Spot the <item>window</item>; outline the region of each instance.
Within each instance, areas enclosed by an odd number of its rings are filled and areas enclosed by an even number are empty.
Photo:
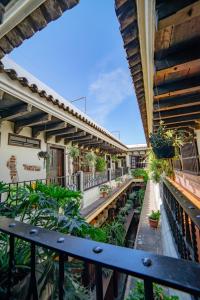
[[[8,137],[8,144],[10,145],[26,147],[31,148],[40,149],[41,147],[41,141],[38,139],[36,139],[19,135],[12,134],[10,133]]]

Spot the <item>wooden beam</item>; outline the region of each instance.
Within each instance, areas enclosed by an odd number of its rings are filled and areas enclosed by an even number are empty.
[[[14,125],[14,133],[18,134],[24,127],[29,126],[29,127],[32,126],[39,124],[43,124],[50,121],[52,116],[48,114],[44,113],[41,113],[39,114],[29,118],[16,121]]]
[[[32,111],[32,105],[24,103],[23,104],[19,104],[12,107],[7,108],[9,109],[3,108],[5,109],[1,112],[0,113],[0,120],[3,121],[7,120],[11,120],[18,117],[23,116]]]
[[[194,57],[198,58],[198,50],[200,46],[200,42],[199,37],[192,37],[192,38],[184,40],[173,45],[168,45],[166,46],[168,47],[164,48],[159,49],[160,45],[157,46],[158,50],[155,50],[155,52],[154,56],[156,61],[162,60],[165,58],[170,60],[171,58],[178,59],[178,55],[180,55],[182,62],[183,57],[188,57],[189,55],[193,56],[191,49],[193,49],[195,54],[194,53]],[[162,42],[163,41],[164,37],[162,37]],[[197,52],[196,50],[197,48]]]
[[[90,141],[93,137],[93,135],[88,135],[90,134],[86,135],[85,137],[79,137],[75,138],[77,137],[72,138],[74,137],[68,138],[71,140],[69,141],[79,142],[83,142]]]
[[[198,113],[197,113],[193,115],[186,116],[172,117],[168,119],[165,120],[165,124],[172,124],[185,123],[189,121],[196,121],[200,120],[200,112]],[[155,122],[154,120],[154,124],[159,126],[160,122],[160,120],[156,120]]]
[[[172,25],[174,26],[177,25],[181,24],[181,23],[190,21],[192,18],[200,16],[200,1],[195,2],[179,10],[175,13],[161,20],[160,21],[158,24],[158,29],[160,30]]]
[[[160,117],[162,120],[166,119],[170,119],[168,118],[174,117],[187,116],[197,114],[199,111],[200,113],[200,104],[199,106],[195,106],[180,108],[178,108],[171,110],[156,112],[153,113],[153,120],[160,120]]]
[[[173,92],[177,92],[177,93],[181,90],[187,90],[189,89],[198,87],[200,90],[200,76],[196,76],[198,77],[187,78],[177,81],[165,84],[160,85],[154,88],[154,95],[157,96],[164,94]]]
[[[179,1],[171,0],[167,0],[169,1],[164,1],[158,2],[158,4],[156,6],[157,13],[158,15],[158,19],[160,20],[165,18],[171,15],[185,7],[191,4],[191,2],[195,2],[195,0],[177,0]]]
[[[180,90],[171,91],[161,94],[156,95],[154,96],[154,100],[162,100],[163,98],[167,98],[175,96],[186,95],[188,94],[200,92],[200,86],[195,86],[193,87],[180,89]]]
[[[99,141],[95,139],[93,139],[93,140],[85,142],[79,142],[81,143],[77,142],[80,144],[84,146],[85,145],[86,146],[93,145],[94,147],[97,146],[101,145],[105,142],[103,141]]]
[[[67,123],[62,121],[58,121],[60,122],[55,122],[48,124],[46,124],[35,126],[32,127],[32,137],[34,138],[38,137],[39,133],[43,131],[47,132],[53,130],[62,129],[67,127]]]
[[[179,96],[163,98],[159,103],[156,101],[155,101],[153,106],[154,108],[154,112],[169,110],[179,108],[191,106],[200,105],[200,93],[193,93],[191,94],[190,94]]]
[[[65,134],[57,136],[56,137],[56,142],[60,142],[63,138],[70,139],[68,140],[79,137],[83,137],[86,136],[87,133],[84,131],[79,131],[81,132],[73,133]]]
[[[181,71],[189,67],[194,67],[196,63],[197,67],[199,63],[200,53],[200,44],[198,41],[198,45],[197,43],[193,49],[193,46],[189,44],[186,50],[181,50],[178,52],[171,53],[164,57],[158,57],[156,54],[155,58],[154,63],[155,61],[156,71],[157,71],[156,76],[161,76],[164,72],[166,73],[178,71]],[[159,73],[157,72],[160,71]]]
[[[53,136],[58,136],[69,133],[74,133],[78,131],[79,130],[75,127],[71,126],[69,127],[67,127],[62,129],[54,130],[47,132],[46,133],[46,139],[47,139]]]
[[[80,141],[82,140],[76,140],[71,142],[76,143],[80,145],[86,145],[86,146],[91,144],[92,143],[98,143],[98,138],[94,137],[91,138],[86,140]]]

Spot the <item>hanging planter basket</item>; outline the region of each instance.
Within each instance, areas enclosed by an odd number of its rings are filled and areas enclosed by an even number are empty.
[[[157,159],[166,159],[173,158],[175,155],[175,147],[172,145],[165,145],[158,147],[154,147],[152,148],[154,153],[155,154]]]

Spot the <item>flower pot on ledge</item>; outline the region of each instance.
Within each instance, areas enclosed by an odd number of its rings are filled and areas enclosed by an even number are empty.
[[[158,228],[159,220],[154,220],[149,218],[149,224],[151,228],[157,229]]]
[[[101,196],[102,198],[106,198],[108,196],[108,192],[101,192]]]

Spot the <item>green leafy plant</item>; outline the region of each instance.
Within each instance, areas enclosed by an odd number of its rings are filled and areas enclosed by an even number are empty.
[[[168,159],[157,159],[154,154],[154,153],[150,151],[148,155],[148,170],[149,176],[153,181],[157,183],[161,181],[162,177],[166,176],[173,177],[174,175],[173,168],[170,160]]]
[[[117,220],[114,220],[113,222],[105,224],[103,227],[103,229],[106,233],[107,238],[107,242],[114,245],[121,245],[121,247],[124,243],[125,237],[125,229],[123,224]]]
[[[96,171],[99,172],[104,172],[106,169],[106,162],[104,158],[99,156],[100,157],[97,157],[96,161],[96,165],[95,168],[96,166]]]
[[[48,229],[84,237],[88,226],[89,226],[81,216],[79,211],[81,194],[78,192],[70,191],[64,188],[52,185],[46,186],[39,182],[37,182],[31,186],[23,187],[19,187],[19,189],[13,188],[8,199],[0,204],[0,215],[15,218],[20,221],[36,226],[42,227]],[[26,242],[16,239],[15,242],[15,263],[16,267],[13,275],[14,279],[13,283],[15,287],[14,292],[17,296],[19,291],[26,292],[17,285],[27,280],[30,270],[30,245]],[[55,254],[51,251],[37,248],[36,256],[40,262],[40,266],[46,265],[48,261],[51,262],[51,272],[42,273],[38,276],[38,280],[43,283],[43,290],[45,290],[47,286],[52,286],[51,295],[57,294],[57,289],[56,285],[57,279],[56,275],[53,270],[56,268]],[[6,287],[9,273],[8,272],[8,250],[8,236],[1,234],[0,237],[0,267],[1,271],[0,278],[0,285],[2,289],[0,293],[2,300],[6,292]],[[66,269],[65,278],[68,278],[67,282],[67,286],[65,299],[89,299],[85,296],[87,292],[82,286],[80,282],[76,279],[74,274],[70,275],[69,270]],[[78,291],[84,294],[78,298]],[[2,190],[4,190],[4,185],[1,184]],[[42,285],[38,283],[40,287]],[[69,292],[69,286],[71,287]]]
[[[9,188],[7,184],[1,181],[0,182],[0,194],[1,194],[5,193],[9,191]]]
[[[108,184],[103,184],[99,186],[99,189],[101,193],[105,192],[106,193],[110,193],[112,189],[111,188]]]
[[[111,158],[112,162],[118,162],[119,160],[119,159],[116,155],[112,155]]]
[[[177,152],[177,148],[180,148],[184,143],[192,140],[193,136],[185,131],[183,130],[167,130],[165,126],[163,120],[162,122],[161,120],[159,128],[158,126],[157,132],[151,133],[149,139],[152,147],[155,154],[158,159],[167,158],[173,158]]]
[[[97,158],[96,154],[92,151],[87,153],[86,153],[84,158],[85,162],[86,165],[92,168],[94,168],[96,163]]]
[[[152,210],[150,216],[149,214],[149,219],[155,220],[159,221],[161,214],[159,210],[156,211]]]
[[[131,170],[131,173],[134,178],[139,178],[137,177],[142,178],[143,178],[144,182],[147,183],[148,179],[148,174],[146,170],[145,169],[137,168],[138,169]]]
[[[126,300],[144,300],[145,295],[144,294],[144,283],[141,281],[136,281],[134,289],[131,290]],[[154,284],[153,285],[153,289],[154,299],[157,300],[179,300],[179,297],[175,296],[170,296],[165,293],[164,289],[159,286],[160,285]]]
[[[68,154],[71,158],[75,158],[79,157],[80,153],[80,152],[77,146],[75,146],[69,145],[67,150]]]

